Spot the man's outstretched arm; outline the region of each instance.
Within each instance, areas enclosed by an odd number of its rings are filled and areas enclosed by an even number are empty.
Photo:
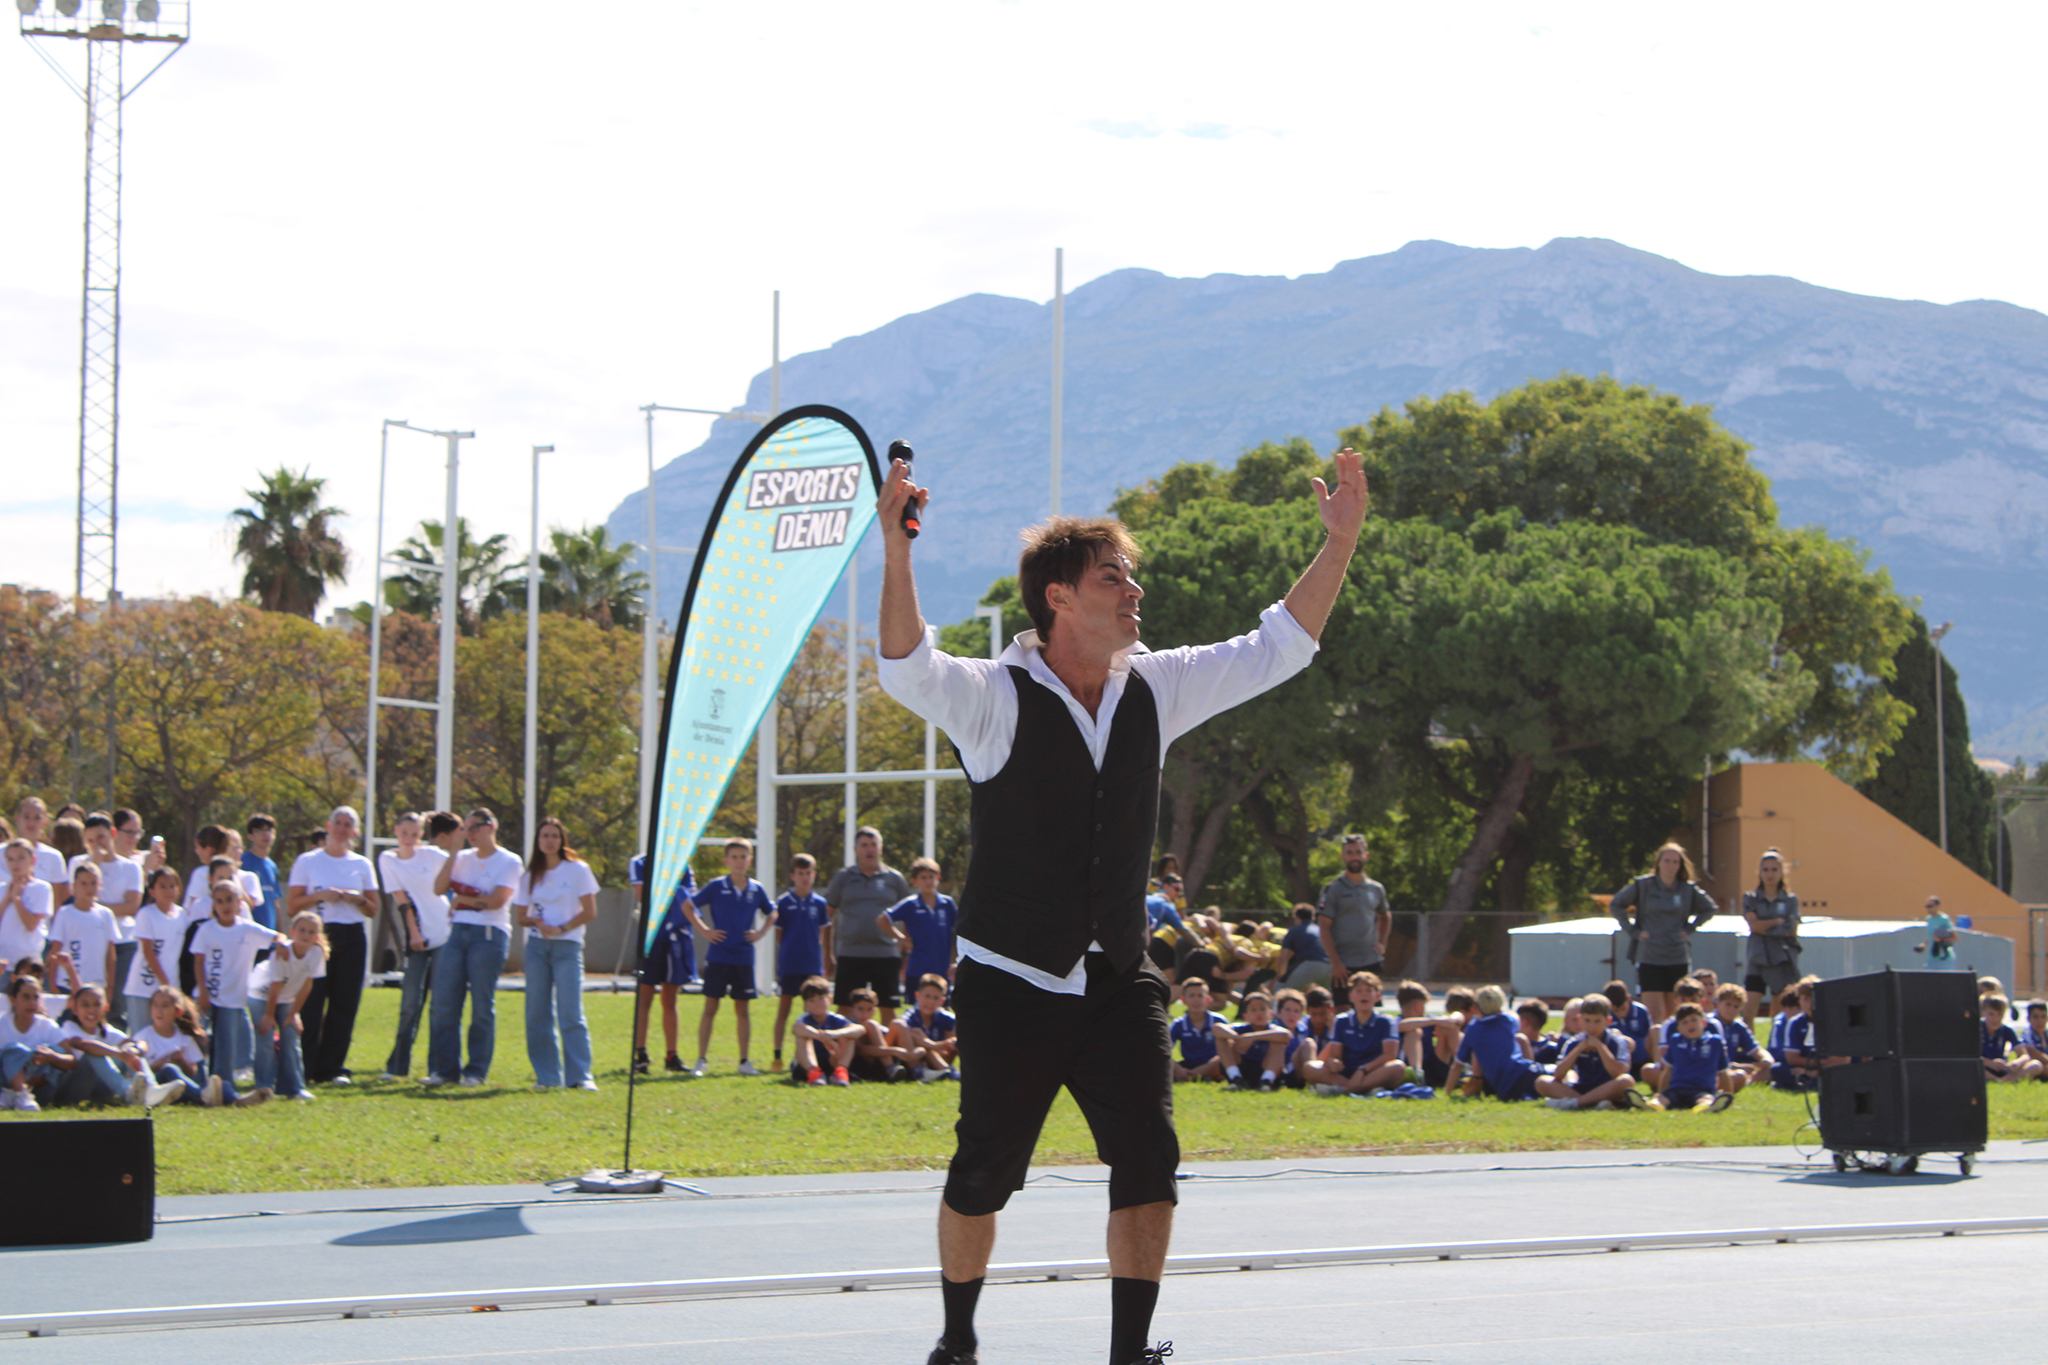
[[[1313,479],[1319,514],[1326,529],[1326,539],[1313,561],[1284,599],[1288,611],[1312,638],[1319,640],[1342,584],[1369,507],[1369,494],[1360,456],[1348,446],[1335,456],[1335,488],[1327,487],[1320,477]]]
[[[922,511],[930,493],[909,480],[910,466],[902,460],[892,460],[877,505],[884,540],[885,564],[879,619],[878,649],[883,658],[898,659],[908,656],[922,640],[926,628],[918,601],[911,559],[911,544],[900,521],[907,503]]]

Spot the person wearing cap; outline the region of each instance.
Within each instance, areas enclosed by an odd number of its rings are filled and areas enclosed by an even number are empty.
[[[945,1330],[926,1365],[969,1365],[978,1357],[973,1315],[994,1244],[997,1214],[1023,1182],[1042,1122],[1062,1087],[1075,1097],[1109,1173],[1110,1365],[1160,1361],[1172,1346],[1146,1347],[1171,1233],[1179,1152],[1172,1116],[1167,986],[1146,954],[1145,896],[1166,747],[1207,719],[1274,688],[1312,662],[1368,510],[1361,458],[1349,449],[1335,456],[1333,481],[1312,480],[1325,539],[1306,571],[1250,632],[1219,643],[1146,652],[1140,644],[1139,546],[1117,520],[1057,516],[1025,531],[1019,591],[1034,628],[1017,636],[999,661],[947,655],[919,609],[906,520],[924,507],[929,491],[911,484],[909,462],[893,460],[877,507],[886,549],[878,644],[880,686],[910,710],[947,731],[970,785],[971,864],[961,896],[954,1006],[964,1067],[956,1139],[938,1219]]]

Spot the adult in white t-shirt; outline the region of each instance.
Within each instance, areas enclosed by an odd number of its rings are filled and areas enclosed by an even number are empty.
[[[312,908],[322,916],[329,945],[326,977],[315,982],[301,1017],[301,1042],[309,1082],[349,1084],[348,1052],[368,966],[369,944],[368,926],[374,922],[380,904],[374,870],[368,859],[352,851],[361,823],[353,807],[339,806],[329,815],[325,843],[295,859],[288,881],[287,915]]]
[[[432,986],[428,1073],[422,1084],[441,1085],[459,1079],[464,1086],[481,1086],[489,1073],[495,1042],[495,990],[509,950],[510,926],[509,903],[520,882],[523,865],[518,855],[497,845],[497,819],[487,808],[472,809],[464,826],[471,847],[457,853],[437,874],[435,891],[450,898],[451,936],[437,954]],[[465,995],[470,1000],[471,1016],[467,1037],[468,1063],[462,1061],[461,1013]]]
[[[0,971],[9,972],[24,956],[42,962],[52,910],[51,885],[36,876],[36,845],[26,838],[14,838],[5,844],[6,885],[0,892]]]
[[[522,910],[520,921],[529,931],[524,948],[526,1040],[537,1088],[566,1087],[597,1090],[591,1071],[591,1044],[582,1004],[584,934],[587,924],[595,917],[598,882],[587,864],[566,842],[565,828],[557,818],[547,816],[538,823],[532,861],[512,904]]]
[[[434,890],[439,871],[463,842],[462,821],[451,813],[437,811],[426,817],[409,811],[395,822],[392,833],[398,847],[381,852],[378,862],[383,888],[394,900],[394,912],[402,922],[405,953],[398,1028],[382,1079],[402,1079],[409,1075],[413,1048],[424,1013],[438,951],[449,938],[451,923],[447,897]]]

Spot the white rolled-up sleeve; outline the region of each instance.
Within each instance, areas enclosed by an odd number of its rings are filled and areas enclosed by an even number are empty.
[[[1276,602],[1262,613],[1256,629],[1222,642],[1131,655],[1130,666],[1152,686],[1159,707],[1162,748],[1204,721],[1273,688],[1304,669],[1319,650],[1318,642],[1296,621],[1283,602]]]
[[[1001,661],[958,658],[936,648],[937,629],[928,625],[918,645],[900,660],[878,656],[878,681],[885,692],[912,712],[942,729],[960,752],[967,777],[978,782],[991,778],[1006,765],[1015,733],[1018,710],[1014,683]]]

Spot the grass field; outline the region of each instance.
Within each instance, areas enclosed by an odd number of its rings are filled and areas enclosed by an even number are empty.
[[[521,996],[499,996],[499,1037],[491,1082],[482,1088],[423,1090],[415,1084],[376,1082],[396,1027],[397,990],[366,992],[351,1062],[363,1084],[320,1088],[315,1103],[279,1102],[253,1110],[208,1110],[182,1105],[157,1110],[158,1192],[180,1194],[540,1182],[621,1162],[625,1127],[631,994],[587,995],[601,1091],[534,1093],[525,1053]],[[1466,1100],[1390,1101],[1321,1098],[1302,1092],[1240,1093],[1204,1084],[1178,1088],[1176,1117],[1188,1161],[1310,1158],[1341,1155],[1816,1144],[1803,1097],[1751,1090],[1721,1115],[1611,1112],[1564,1114],[1539,1105]],[[881,1170],[942,1170],[950,1153],[956,1088],[946,1083],[813,1089],[734,1075],[737,1058],[727,1004],[712,1048],[713,1074],[697,1081],[656,1074],[635,1095],[633,1164],[679,1178]],[[1989,1126],[1993,1139],[2048,1137],[2048,1085],[1992,1086]],[[1063,1096],[1046,1125],[1036,1158],[1043,1164],[1092,1163],[1092,1144],[1077,1109]],[[766,1069],[774,1001],[756,1002],[754,1059]],[[40,1122],[132,1112],[118,1110],[0,1116],[0,1122]],[[691,1059],[700,1002],[682,999],[684,1060]],[[415,1052],[414,1074],[423,1071],[424,1038]]]

